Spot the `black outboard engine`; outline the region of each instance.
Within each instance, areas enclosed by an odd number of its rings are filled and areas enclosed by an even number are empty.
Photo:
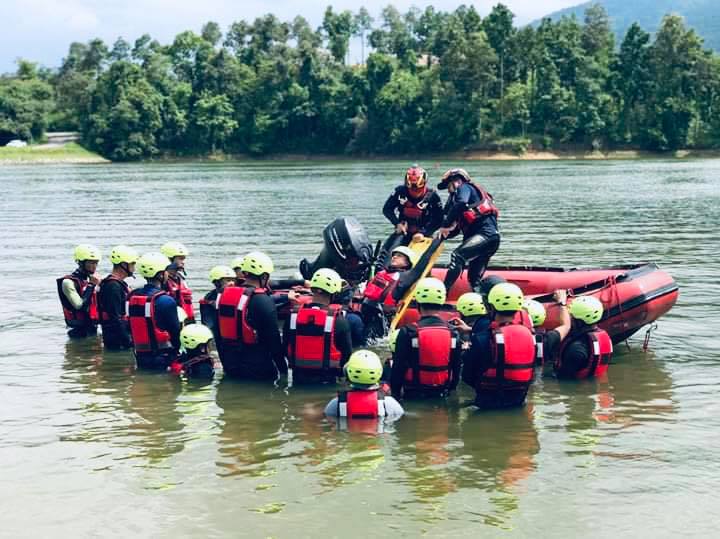
[[[366,279],[373,257],[373,251],[365,228],[353,217],[341,217],[328,224],[323,231],[324,246],[318,257],[312,263],[305,259],[300,262],[300,271],[304,279],[310,279],[316,270],[324,267],[333,269],[339,273],[341,277],[348,281],[357,283]]]

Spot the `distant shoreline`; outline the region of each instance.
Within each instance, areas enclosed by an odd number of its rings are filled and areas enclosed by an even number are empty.
[[[579,161],[675,159],[713,159],[720,158],[720,150],[681,150],[673,152],[655,152],[632,150],[619,150],[604,152],[594,151],[538,151],[532,150],[519,154],[504,152],[470,150],[437,154],[426,154],[421,160],[426,162],[439,161]],[[202,156],[183,156],[167,155],[136,161],[142,163],[209,163],[315,161],[319,162],[338,161],[414,160],[418,157],[414,155],[364,155],[279,153],[260,156],[255,156],[248,154],[214,154]],[[35,164],[109,164],[113,162],[97,154],[86,149],[76,143],[70,143],[62,145],[33,145],[22,148],[10,148],[0,147],[0,165]]]

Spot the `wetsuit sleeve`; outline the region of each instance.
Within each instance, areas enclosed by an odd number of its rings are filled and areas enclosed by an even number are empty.
[[[447,228],[456,222],[460,216],[468,207],[472,193],[472,188],[466,184],[463,184],[453,195],[453,196],[449,201],[449,205],[445,219],[442,225]]]
[[[397,190],[395,190],[388,198],[385,203],[382,210],[384,216],[390,221],[393,226],[396,226],[400,221],[396,213],[396,211],[398,204]]]
[[[282,345],[283,349],[287,355],[289,351],[288,344],[289,346],[290,326],[290,316],[284,322],[283,326],[282,337]]]
[[[419,231],[425,236],[431,236],[435,231],[439,229],[443,221],[443,211],[442,202],[437,192],[433,192],[430,198],[428,208],[429,217],[426,224]]]
[[[269,350],[272,359],[281,374],[286,374],[288,369],[282,344],[278,323],[277,312],[275,304],[270,296],[264,295],[254,295],[250,306],[252,309],[252,324],[256,329],[258,336],[259,342]]]
[[[284,294],[276,293],[271,295],[271,297],[276,307],[281,307],[285,305],[289,302],[289,298],[288,294]]]
[[[386,414],[388,418],[396,418],[400,417],[404,414],[404,410],[402,406],[396,399],[391,396],[384,397],[384,402]]]
[[[180,348],[180,342],[179,338],[181,327],[178,317],[177,308],[177,303],[168,294],[155,299],[156,318],[159,329],[166,331],[169,333],[172,346],[178,351]]]
[[[430,259],[441,244],[442,240],[438,238],[433,240],[430,246],[411,269],[407,271],[401,272],[396,287],[393,289],[392,296],[395,301],[399,301],[420,277],[429,262]]]
[[[336,397],[327,403],[324,413],[326,416],[336,418],[338,414],[338,398]]]
[[[412,351],[410,337],[407,332],[406,328],[401,328],[396,341],[396,349],[390,377],[390,383],[392,395],[396,397],[401,396],[405,373],[408,367]]]
[[[62,290],[64,295],[76,310],[87,310],[91,300],[95,285],[89,283],[85,289],[84,293],[81,297],[75,287],[75,283],[70,279],[66,279],[62,281]]]
[[[341,367],[344,366],[352,353],[352,344],[351,329],[348,321],[344,318],[338,317],[337,320],[334,331],[334,341],[337,348],[341,353]]]

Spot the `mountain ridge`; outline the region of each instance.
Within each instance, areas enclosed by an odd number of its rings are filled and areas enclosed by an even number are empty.
[[[704,41],[706,47],[720,52],[720,0],[591,0],[560,10],[551,13],[546,16],[531,23],[533,25],[539,24],[542,19],[547,18],[557,20],[565,16],[575,15],[579,21],[583,21],[585,10],[593,4],[601,4],[608,13],[617,43],[621,43],[629,27],[636,21],[646,31],[654,34],[658,29],[663,17],[668,14],[677,14],[683,16],[688,26],[694,29]]]

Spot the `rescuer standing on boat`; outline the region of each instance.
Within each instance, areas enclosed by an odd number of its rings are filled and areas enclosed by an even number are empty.
[[[500,235],[497,222],[499,212],[493,201],[493,197],[482,187],[473,183],[466,170],[459,168],[446,171],[438,185],[438,189],[448,189],[450,195],[445,207],[445,217],[440,229],[435,233],[436,237],[451,238],[463,232],[463,243],[452,253],[445,279],[445,285],[448,293],[467,265],[468,268],[468,282],[474,291],[479,292],[479,284],[491,258],[500,246]]]
[[[432,235],[441,225],[443,218],[442,202],[438,193],[427,186],[428,175],[425,170],[417,165],[413,165],[406,171],[404,184],[396,187],[383,206],[383,214],[395,227],[394,232],[386,240],[376,263],[377,269],[382,269],[386,264],[388,259],[394,248],[400,245],[408,245],[415,234],[426,236]]]

